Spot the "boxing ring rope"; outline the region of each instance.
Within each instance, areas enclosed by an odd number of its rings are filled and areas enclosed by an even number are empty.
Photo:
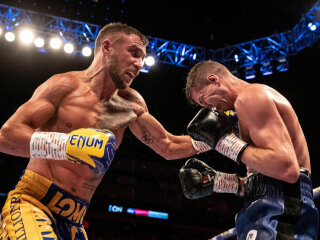
[[[210,240],[222,240],[227,239],[231,237],[236,236],[237,233],[235,228],[232,228],[214,237],[209,239]],[[320,187],[318,187],[313,189],[313,193],[314,199],[316,199],[320,197]]]

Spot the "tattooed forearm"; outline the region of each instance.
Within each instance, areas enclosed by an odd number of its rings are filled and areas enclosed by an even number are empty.
[[[156,138],[156,137],[152,135],[151,134],[149,131],[145,130],[142,136],[142,141],[146,144],[154,144],[152,143],[157,142],[158,144],[159,140],[157,139]]]
[[[86,189],[92,190],[93,192],[96,188],[96,186],[90,184],[84,183],[83,183],[82,187]]]
[[[152,144],[154,142],[152,138],[151,133],[147,131],[145,131],[142,137],[142,141],[147,144]]]

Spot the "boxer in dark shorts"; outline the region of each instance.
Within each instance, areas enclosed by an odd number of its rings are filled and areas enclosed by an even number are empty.
[[[245,190],[244,192],[245,206],[236,216],[236,227],[238,234],[238,239],[311,239],[317,239],[319,223],[319,215],[318,210],[315,206],[313,196],[313,191],[311,179],[307,169],[300,168],[300,176],[297,182],[291,184],[265,176],[261,174],[257,173],[250,174],[245,181]]]
[[[318,211],[314,206],[312,194],[312,186],[310,178],[311,166],[308,146],[301,126],[298,117],[289,101],[277,91],[267,85],[247,82],[232,74],[224,64],[209,60],[197,63],[188,73],[185,91],[188,100],[192,103],[203,107],[190,122],[187,128],[188,134],[196,141],[204,142],[212,149],[227,157],[223,161],[230,159],[239,164],[246,165],[248,179],[240,178],[235,174],[227,174],[218,172],[196,159],[188,160],[180,173],[181,182],[187,197],[196,198],[208,195],[213,192],[229,192],[245,196],[245,209],[238,214],[236,225],[237,233],[240,239],[285,239],[285,233],[291,238],[316,239],[318,232]],[[239,132],[238,137],[228,118],[223,112],[230,109],[235,110],[238,118]]]

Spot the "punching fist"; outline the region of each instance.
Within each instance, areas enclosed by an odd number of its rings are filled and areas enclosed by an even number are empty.
[[[242,153],[248,144],[241,140],[234,134],[232,126],[228,118],[223,111],[221,111],[215,108],[202,108],[196,115],[192,120],[187,127],[187,131],[190,136],[197,141],[201,141],[209,145],[213,149],[226,156],[238,163],[239,163]]]
[[[80,128],[82,129],[75,130],[68,134],[55,132],[36,132],[32,135],[30,143],[30,156],[36,158],[41,158],[59,160],[66,160],[87,165],[97,173],[105,173],[111,164],[116,151],[116,141],[115,137],[111,131],[89,128]]]
[[[115,154],[116,150],[116,142],[115,137],[111,131],[88,128],[83,128],[71,132],[66,146],[66,155],[67,159],[76,163],[80,163],[88,165],[93,170],[98,173],[104,173],[110,166]]]
[[[212,194],[213,192],[224,193],[233,193],[239,195],[241,190],[240,181],[238,175],[234,174],[229,174],[217,171],[212,168],[205,163],[195,158],[191,158],[186,162],[184,166],[180,169],[179,174],[180,181],[184,195],[190,199],[196,199],[205,197]]]

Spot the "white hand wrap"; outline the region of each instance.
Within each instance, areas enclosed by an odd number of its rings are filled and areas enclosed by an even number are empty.
[[[198,151],[198,154],[204,152],[208,151],[212,149],[209,145],[201,141],[197,141],[191,138],[191,142],[195,150]]]
[[[66,145],[68,141],[69,137],[69,134],[54,132],[36,132],[32,135],[30,143],[30,156],[34,158],[40,158],[60,160],[67,160],[66,155]]]
[[[237,137],[234,133],[231,133],[224,136],[220,139],[215,147],[215,150],[233,160],[238,163],[239,161],[238,156],[239,154],[248,144]]]
[[[212,178],[214,178],[213,191],[219,193],[230,193],[239,194],[239,181],[240,183],[239,177],[235,174],[229,174],[217,171],[215,176]]]

